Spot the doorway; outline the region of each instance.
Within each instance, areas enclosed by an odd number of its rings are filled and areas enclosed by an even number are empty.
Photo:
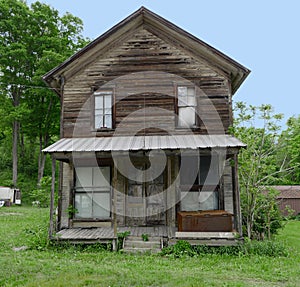
[[[164,225],[166,220],[165,208],[166,206],[166,197],[164,192],[165,184],[165,172],[162,172],[159,176],[149,181],[128,179],[127,189],[126,206],[126,226],[151,226]],[[141,170],[146,170],[147,166],[144,164],[138,167]]]

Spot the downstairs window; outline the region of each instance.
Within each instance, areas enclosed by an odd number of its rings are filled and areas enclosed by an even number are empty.
[[[180,179],[181,201],[181,211],[215,210],[219,210],[219,166],[218,157],[215,155],[209,155],[205,156],[200,156],[200,158],[196,156],[192,157],[186,157],[187,163],[189,168],[181,169],[180,172]]]
[[[110,175],[111,171],[110,166],[105,166],[103,167],[77,167],[76,170],[75,197],[75,208],[79,211],[75,214],[75,218],[100,219],[106,220],[111,218],[111,194]]]

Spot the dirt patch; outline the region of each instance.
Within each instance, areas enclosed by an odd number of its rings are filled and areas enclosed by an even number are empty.
[[[9,212],[2,212],[4,213],[0,213],[0,216],[15,216],[13,215],[19,216],[23,215],[23,213]]]

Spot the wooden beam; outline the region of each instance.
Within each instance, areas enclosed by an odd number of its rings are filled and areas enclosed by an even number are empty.
[[[243,236],[242,227],[242,219],[240,203],[239,185],[238,180],[238,156],[239,155],[235,154],[233,156],[234,161],[234,165],[232,168],[232,173],[233,191],[233,195],[234,213],[235,223],[235,227],[237,231],[241,237]]]
[[[52,179],[51,186],[50,203],[50,218],[49,233],[49,237],[51,240],[53,235],[54,229],[54,206],[55,188],[55,179],[56,165],[56,161],[54,157],[52,157]]]
[[[115,163],[114,162],[113,169],[113,205],[113,224],[114,238],[115,238],[113,241],[113,250],[116,251],[117,249],[117,244],[116,240],[117,236],[117,216],[116,212],[117,196],[116,192],[117,182],[117,167]]]
[[[166,213],[167,219],[166,217],[166,222],[168,230],[168,237],[171,237],[172,235],[172,209],[168,207],[171,205],[172,207],[172,199],[174,195],[170,194],[173,192],[169,189],[172,184],[172,177],[171,179],[172,171],[172,161],[170,156],[168,156],[167,159],[167,189],[168,191],[166,195],[167,195],[167,199],[166,209],[167,207]]]

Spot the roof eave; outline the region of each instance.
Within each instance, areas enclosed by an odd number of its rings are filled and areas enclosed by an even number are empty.
[[[48,85],[56,89],[57,88],[58,89],[59,87],[54,85],[53,81],[58,74],[65,68],[88,51],[94,47],[100,42],[106,39],[118,29],[119,29],[124,26],[130,21],[141,16],[141,12],[139,12],[145,8],[143,7],[133,13],[120,22],[115,25],[100,36],[98,37],[94,40],[67,59],[59,65],[55,67],[44,75],[42,77],[43,81]]]
[[[231,75],[231,82],[232,96],[237,90],[249,74],[250,70],[226,55],[193,35],[167,20],[144,7],[142,7],[114,26],[86,46],[70,57],[61,64],[47,73],[42,77],[46,84],[55,89],[55,91],[60,95],[60,87],[58,84],[58,76],[63,73],[64,69],[73,63],[83,55],[108,38],[117,31],[127,25],[131,21],[136,21],[137,25],[140,23],[157,23],[162,26],[172,30],[182,37],[188,38],[195,52],[207,54],[207,57],[211,57],[225,70]]]

